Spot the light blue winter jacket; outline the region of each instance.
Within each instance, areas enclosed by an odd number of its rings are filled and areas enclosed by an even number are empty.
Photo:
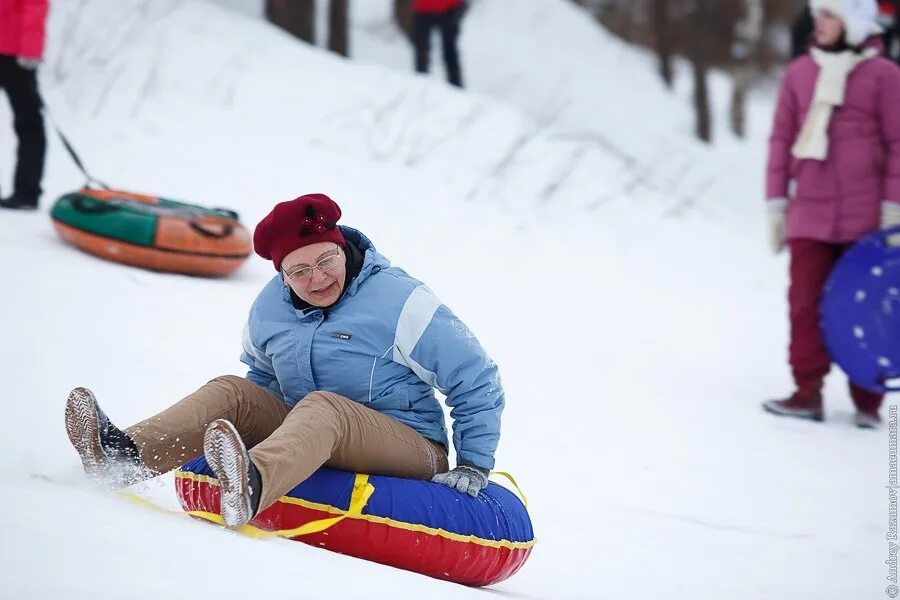
[[[347,288],[343,297],[329,309],[296,310],[280,273],[265,286],[253,304],[244,332],[242,361],[251,367],[247,378],[281,396],[286,404],[292,407],[312,391],[323,390],[337,393],[408,425],[427,438],[448,445],[442,410],[434,394],[435,387],[446,396],[453,422],[453,441],[458,461],[492,469],[500,432],[500,418],[505,402],[497,365],[490,359],[469,329],[423,284],[389,262],[360,231],[341,226],[342,233],[364,253],[362,270]]]

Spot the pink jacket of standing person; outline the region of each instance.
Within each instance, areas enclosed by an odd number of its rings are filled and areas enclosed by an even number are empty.
[[[448,11],[457,7],[461,4],[463,0],[414,0],[412,5],[415,12],[434,13],[442,13]]]
[[[39,59],[43,58],[45,37],[45,21],[49,6],[48,0],[0,0],[0,55]]]
[[[808,53],[793,61],[786,72],[779,97],[770,145],[766,187],[767,199],[789,198],[786,236],[788,240],[801,238],[840,243],[854,241],[878,229],[882,200],[900,204],[900,68],[881,56],[860,63],[848,76],[843,104],[835,108],[827,130],[829,145],[826,160],[793,158],[791,148],[797,139],[813,100],[820,67]],[[867,46],[883,51],[880,41],[872,41]],[[789,185],[792,179],[796,183],[792,191]]]

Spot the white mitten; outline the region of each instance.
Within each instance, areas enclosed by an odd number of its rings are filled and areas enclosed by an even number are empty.
[[[786,244],[785,235],[787,216],[787,199],[783,197],[779,198],[772,198],[767,201],[767,206],[769,226],[769,236],[771,248],[774,254],[778,254],[784,249]]]
[[[888,201],[883,201],[881,205],[881,229],[887,229],[893,227],[900,226],[900,203]],[[900,233],[888,236],[887,241],[888,245],[892,247],[900,247]]]

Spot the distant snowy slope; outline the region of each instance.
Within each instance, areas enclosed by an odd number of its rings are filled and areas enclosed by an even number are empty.
[[[76,26],[90,16],[93,4],[60,6],[57,19],[65,19],[57,45],[51,47],[50,83],[61,90],[57,100],[50,94],[52,111],[65,123],[76,140],[84,138],[83,127],[89,127],[94,139],[115,139],[123,146],[138,130],[161,132],[152,147],[141,147],[142,156],[155,152],[175,161],[189,137],[201,131],[209,147],[243,161],[255,184],[282,185],[287,174],[266,169],[266,148],[286,142],[308,145],[323,152],[412,168],[428,175],[433,184],[421,192],[430,198],[449,186],[470,200],[528,212],[549,202],[566,206],[592,205],[618,197],[641,176],[624,167],[620,154],[574,141],[487,97],[472,97],[450,91],[439,83],[349,62],[306,48],[261,22],[224,14],[212,24],[204,16],[211,8],[198,3],[163,2],[124,2],[97,15],[92,28]],[[203,106],[202,113],[191,117],[192,127],[177,127],[177,137],[165,139],[165,120],[189,105]],[[129,131],[107,131],[111,117],[127,120]],[[98,165],[105,173],[128,172],[128,164]],[[87,156],[98,155],[87,140],[82,145]],[[201,170],[209,157],[195,156]],[[128,154],[116,153],[121,163],[128,163]],[[71,120],[65,111],[72,111],[80,118]],[[305,174],[300,164],[293,176]],[[208,41],[197,45],[198,36]],[[332,62],[334,69],[321,68]]]
[[[687,76],[678,78],[677,93],[665,91],[651,54],[624,43],[601,28],[588,14],[568,0],[474,0],[463,21],[460,46],[467,89],[517,107],[531,118],[534,138],[524,139],[516,158],[530,165],[547,156],[544,183],[537,191],[540,203],[555,206],[574,200],[594,209],[624,195],[639,202],[660,200],[669,208],[678,211],[700,205],[706,210],[719,210],[724,194],[730,199],[754,199],[761,192],[758,179],[734,181],[735,171],[745,171],[747,147],[734,144],[722,118],[716,118],[716,147],[710,150],[693,137],[694,121]],[[378,0],[353,4],[353,60],[375,62],[412,72],[412,47],[392,23],[392,1]],[[768,100],[762,107],[752,98],[748,109],[751,134],[757,140],[768,125]],[[730,93],[729,80],[714,72],[709,76],[715,100],[724,107]],[[432,76],[439,81],[445,77],[437,32],[432,43]],[[548,150],[545,139],[551,139],[556,150]],[[550,158],[557,154],[565,159]]]
[[[690,134],[691,112],[680,100],[665,93],[650,56],[619,40],[604,30],[570,0],[474,0],[463,21],[459,47],[464,61],[467,87],[524,109],[542,123],[564,131],[595,130],[611,141],[628,143],[621,151],[631,154],[640,154],[674,133]],[[377,0],[353,5],[354,59],[373,60],[412,70],[412,48],[391,22],[392,4],[391,0]],[[432,47],[432,72],[442,79],[444,71],[441,56],[439,35],[435,32]]]

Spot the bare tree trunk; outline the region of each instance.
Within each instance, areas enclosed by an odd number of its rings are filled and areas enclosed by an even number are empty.
[[[328,47],[331,51],[345,57],[349,57],[349,35],[348,12],[348,0],[330,0],[329,7],[329,24]]]
[[[749,75],[747,65],[743,65],[736,68],[733,77],[733,83],[730,110],[730,122],[732,131],[737,137],[744,138],[746,135],[746,110],[745,108],[747,91],[749,87]]]
[[[621,35],[624,40],[628,42],[632,42],[635,16],[634,3],[632,2],[626,2],[624,6],[620,6],[622,23]]]
[[[736,24],[732,55],[735,66],[733,70],[733,83],[730,116],[731,129],[736,136],[744,138],[746,134],[746,96],[755,75],[756,56],[762,35],[764,23],[764,8],[762,0],[742,0],[743,8],[743,18]]]
[[[691,25],[690,60],[693,66],[694,84],[694,100],[696,115],[696,136],[704,142],[710,142],[712,138],[712,129],[709,93],[707,78],[708,64],[708,52],[709,0],[694,0],[687,16]]]
[[[659,68],[661,76],[667,88],[671,89],[673,85],[671,30],[668,0],[653,0],[653,16],[656,50],[659,62]]]
[[[315,45],[315,0],[266,0],[265,14],[269,21],[308,43]]]
[[[400,29],[411,42],[412,38],[412,0],[394,0],[393,5],[393,13],[395,22]]]

